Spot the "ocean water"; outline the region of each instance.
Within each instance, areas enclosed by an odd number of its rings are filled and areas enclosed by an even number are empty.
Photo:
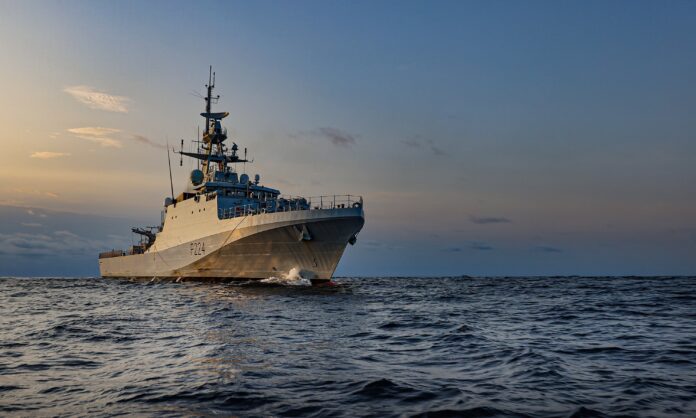
[[[0,279],[0,416],[63,416],[135,414],[141,416],[456,416],[481,417],[696,416],[696,278],[680,277],[648,278],[625,277],[463,278],[338,278],[335,286],[319,288],[281,282],[221,284],[135,282],[95,279]]]

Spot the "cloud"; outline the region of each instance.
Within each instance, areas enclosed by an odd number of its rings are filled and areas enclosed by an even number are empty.
[[[109,247],[106,243],[88,239],[66,230],[59,230],[52,233],[28,233],[20,232],[12,234],[0,233],[0,254],[16,256],[29,256],[33,257],[73,255],[83,253],[95,253]]]
[[[0,234],[0,254],[4,254],[16,256],[41,256],[55,254],[65,251],[64,243],[56,237],[46,234],[30,233]]]
[[[359,239],[360,245],[375,251],[380,250],[398,250],[402,248],[401,246],[386,242],[374,240],[365,239],[364,241]]]
[[[129,137],[133,140],[133,141],[148,145],[157,148],[163,149],[167,149],[166,145],[156,142],[142,135],[136,134],[134,134]]]
[[[11,192],[25,194],[27,195],[46,196],[53,198],[55,198],[59,197],[59,194],[52,192],[33,189],[27,189],[15,188],[10,190],[13,191]],[[33,213],[28,213],[33,215]]]
[[[30,155],[30,158],[45,159],[51,159],[63,157],[68,156],[70,156],[70,153],[60,152],[42,151],[38,151],[40,152],[35,152]]]
[[[485,251],[493,250],[494,248],[491,246],[485,243],[479,242],[473,242],[475,243],[471,243],[470,248],[474,250]]]
[[[416,135],[415,139],[409,140],[401,140],[400,142],[406,146],[410,148],[417,149],[427,149],[434,155],[438,156],[442,156],[447,155],[442,149],[438,147],[432,139],[423,140],[420,135]]]
[[[67,130],[77,137],[83,139],[97,143],[103,147],[121,148],[123,144],[119,141],[109,137],[112,135],[120,132],[120,129],[97,127],[82,127],[80,128],[71,128]]]
[[[33,209],[29,209],[25,212],[28,214],[32,216],[38,216],[42,218],[46,218],[48,216],[44,213],[36,213]],[[48,192],[44,192],[46,193],[57,196],[56,194]]]
[[[32,222],[22,222],[21,224],[22,226],[31,227],[41,227],[42,225],[43,224]]]
[[[127,113],[128,111],[126,104],[130,99],[120,96],[111,95],[102,91],[97,90],[91,87],[83,85],[74,86],[66,87],[63,91],[69,94],[75,99],[91,108],[113,112]]]
[[[309,131],[302,131],[295,133],[288,134],[289,137],[295,139],[306,137],[317,138],[327,140],[334,145],[340,147],[349,147],[356,144],[356,140],[360,135],[354,135],[340,130],[336,128],[328,127],[322,127],[317,129]]]
[[[447,154],[443,151],[443,150],[436,146],[432,140],[429,139],[426,141],[430,150],[434,155],[439,156],[443,156]]]
[[[356,138],[352,135],[335,128],[327,127],[323,127],[318,129],[319,135],[324,137],[328,139],[333,145],[344,147],[348,147],[356,143]]]
[[[0,233],[0,256],[39,258],[49,257],[57,259],[88,255],[96,256],[98,252],[114,248],[120,248],[128,244],[128,238],[111,236],[104,240],[101,236],[97,239],[88,238],[72,231],[63,229],[47,232],[43,229],[36,232],[28,232]]]
[[[480,251],[489,251],[495,248],[483,242],[472,242],[465,248],[459,246],[453,247],[449,247],[442,250],[442,251],[450,253],[459,253],[464,252],[466,248],[470,249]]]
[[[538,246],[533,248],[533,250],[541,252],[550,253],[561,253],[564,251],[561,249],[556,247],[548,246]]]
[[[471,221],[472,222],[476,224],[486,224],[507,223],[511,223],[511,220],[507,218],[501,217],[480,217],[472,215],[469,217]]]
[[[400,142],[408,147],[417,149],[421,149],[423,148],[423,144],[420,142],[413,140],[401,140]]]

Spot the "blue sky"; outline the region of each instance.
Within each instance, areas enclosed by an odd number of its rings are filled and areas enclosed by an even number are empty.
[[[345,275],[536,274],[693,274],[696,270],[696,118],[692,117],[696,104],[696,5],[691,2],[395,2],[66,2],[0,2],[0,53],[4,95],[0,99],[0,170],[2,202],[5,206],[43,209],[56,219],[76,213],[108,218],[109,234],[129,242],[120,220],[155,222],[169,185],[162,143],[195,136],[203,103],[191,92],[202,92],[209,64],[214,66],[221,100],[216,109],[232,112],[227,124],[240,146],[248,147],[262,182],[290,194],[364,194],[367,222],[357,246],[349,248],[337,272]],[[100,238],[79,225],[26,221],[24,212],[7,209],[1,223],[0,274],[90,274],[90,246],[117,245],[116,238]],[[80,237],[81,262],[64,255],[37,270],[16,267],[24,246],[69,237],[63,230]],[[177,189],[183,188],[189,166],[174,172]]]

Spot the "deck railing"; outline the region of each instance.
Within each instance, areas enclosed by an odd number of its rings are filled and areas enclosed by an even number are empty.
[[[126,252],[122,250],[110,250],[112,251],[108,251],[99,253],[99,259],[108,258],[118,257],[125,256]]]
[[[242,205],[238,205],[227,208],[218,208],[218,215],[220,219],[228,219],[241,216],[251,216],[259,214],[296,211],[305,210],[338,209],[357,207],[362,207],[363,201],[362,196],[348,195],[332,195],[309,197],[305,197],[282,195],[279,198],[274,200],[274,204],[269,203],[272,201],[262,202],[258,202]]]

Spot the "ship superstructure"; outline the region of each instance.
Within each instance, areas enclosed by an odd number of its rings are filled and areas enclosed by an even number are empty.
[[[191,171],[187,189],[177,196],[166,197],[160,226],[131,229],[143,239],[125,251],[110,251],[99,254],[100,273],[104,277],[244,280],[282,277],[292,272],[315,283],[330,280],[347,245],[354,244],[364,222],[363,200],[360,196],[336,195],[307,198],[282,196],[279,190],[262,185],[258,173],[253,179],[236,169],[239,163],[249,163],[244,148],[244,157],[240,157],[237,143],[228,144],[228,134],[222,123],[229,112],[212,112],[211,106],[220,96],[213,96],[214,74],[211,68],[205,101],[205,127],[201,140],[195,141],[195,152],[183,151],[183,142],[178,154],[198,160],[198,168]]]

